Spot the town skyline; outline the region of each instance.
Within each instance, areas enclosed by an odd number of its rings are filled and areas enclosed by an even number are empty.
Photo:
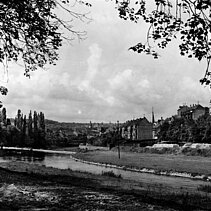
[[[197,108],[199,105],[199,107],[207,110],[207,113],[210,113],[210,106],[207,106],[201,105],[199,101],[197,103],[191,104],[184,103],[178,106],[174,113],[174,114],[171,115],[166,117],[160,116],[159,117],[155,115],[154,109],[152,106],[151,114],[152,115],[147,117],[145,114],[142,116],[136,116],[138,117],[133,116],[132,118],[122,121],[117,120],[115,121],[107,121],[109,122],[103,121],[94,121],[90,120],[86,122],[77,122],[72,121],[66,122],[60,121],[53,119],[45,118],[48,120],[63,123],[67,123],[92,124],[92,123],[95,124],[123,124],[131,121],[138,120],[146,118],[149,122],[154,123],[161,121],[159,120],[164,120],[173,117],[177,117],[175,116],[181,117],[179,110],[181,110],[181,108],[185,108],[185,111],[192,111],[190,110]],[[21,109],[17,109],[15,116],[11,117],[12,116],[7,116],[8,119],[13,119],[13,120],[18,116],[18,112],[22,112]],[[7,112],[7,108],[5,108],[1,103],[1,109],[6,109],[6,110]],[[26,116],[27,119],[28,117],[27,113],[22,113],[24,117],[25,114]],[[32,110],[30,110],[29,113],[31,112],[35,112]],[[204,114],[204,110],[200,115]],[[41,113],[43,112],[41,111],[40,111]]]
[[[161,51],[161,57],[156,60],[149,56],[136,54],[127,49],[141,40],[145,41],[145,33],[141,33],[142,30],[147,30],[147,27],[140,23],[136,24],[121,20],[118,16],[118,12],[114,8],[114,4],[103,1],[89,1],[94,5],[90,8],[79,8],[83,12],[90,11],[90,15],[93,21],[88,24],[74,25],[82,30],[86,30],[88,34],[87,39],[81,42],[75,41],[70,45],[64,44],[60,51],[60,57],[56,66],[49,66],[46,71],[39,70],[32,73],[30,80],[23,75],[24,69],[22,66],[9,63],[9,77],[6,73],[1,75],[1,81],[9,90],[8,95],[1,98],[2,103],[7,109],[9,118],[16,115],[17,109],[21,109],[23,113],[27,113],[31,110],[35,110],[44,112],[47,119],[63,122],[115,122],[118,120],[124,122],[130,119],[143,117],[145,115],[147,119],[151,120],[152,107],[154,108],[155,118],[165,118],[174,115],[179,105],[184,103],[191,104],[195,104],[198,102],[204,106],[209,107],[210,95],[210,88],[202,86],[198,80],[203,77],[205,66],[205,62],[199,62],[193,59],[189,59],[180,56],[178,49],[176,49],[176,41],[171,43],[165,51]]]

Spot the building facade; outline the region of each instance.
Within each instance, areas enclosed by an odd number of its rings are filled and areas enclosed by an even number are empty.
[[[122,138],[124,138],[128,140],[148,140],[153,139],[153,124],[151,123],[144,117],[145,118],[141,118],[134,120],[128,121],[124,124],[123,125],[121,129],[121,134]]]
[[[201,116],[208,114],[209,114],[209,109],[208,107],[204,107],[199,104],[195,104],[188,106],[186,105],[180,106],[178,110],[177,111],[177,116],[179,117],[183,117],[189,119],[196,120]]]

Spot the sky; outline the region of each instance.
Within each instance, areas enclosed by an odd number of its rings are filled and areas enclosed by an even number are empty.
[[[179,106],[185,103],[188,105],[200,103],[201,105],[209,107],[210,97],[210,88],[201,85],[199,81],[203,76],[206,66],[205,62],[199,62],[195,60],[180,56],[177,45],[177,41],[172,42],[164,51],[159,52],[161,56],[159,59],[154,59],[150,56],[138,54],[127,49],[139,42],[144,42],[146,38],[146,34],[147,26],[140,22],[136,24],[120,19],[113,3],[103,0],[89,0],[93,4],[91,8],[82,7],[72,8],[82,12],[91,12],[87,15],[93,19],[88,23],[72,22],[75,29],[87,31],[87,38],[82,41],[76,40],[69,44],[66,41],[59,52],[60,56],[56,66],[50,66],[44,70],[38,70],[32,73],[30,79],[24,76],[24,70],[21,65],[13,64],[9,64],[9,69],[8,76],[4,72],[3,68],[1,68],[0,83],[9,89],[7,96],[1,96],[1,101],[6,108],[8,117],[15,117],[19,108],[27,116],[30,110],[42,111],[45,115],[45,118],[62,122],[124,122],[128,120],[144,117],[151,121],[153,108],[156,119],[169,117],[176,114]]]

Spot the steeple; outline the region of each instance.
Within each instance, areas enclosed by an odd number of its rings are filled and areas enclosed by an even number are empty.
[[[152,108],[152,122],[154,125],[155,122],[154,113],[153,106]]]

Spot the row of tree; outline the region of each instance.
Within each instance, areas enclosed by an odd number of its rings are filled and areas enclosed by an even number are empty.
[[[158,136],[159,140],[164,141],[172,142],[176,143],[185,142],[206,143],[210,143],[211,145],[211,118],[209,115],[205,115],[200,117],[195,121],[191,119],[184,118],[180,118],[166,119],[162,125],[160,126],[160,130]]]
[[[14,120],[14,127],[11,123],[10,119],[7,119],[6,110],[4,107],[1,112],[1,121],[2,123],[0,129],[1,144],[9,146],[31,147],[36,148],[44,148],[46,147],[45,134],[45,118],[43,113],[41,112],[39,113],[35,111],[34,111],[33,115],[31,111],[29,112],[28,118],[22,113],[20,109],[17,112],[17,114]]]
[[[17,113],[17,116],[15,117],[14,124],[20,132],[21,136],[20,140],[22,146],[31,146],[35,148],[43,148],[46,146],[45,139],[45,118],[43,113],[42,112],[38,113],[35,110],[33,114],[32,113],[30,110],[27,120],[26,115],[23,115],[23,114],[20,109],[19,109]]]

